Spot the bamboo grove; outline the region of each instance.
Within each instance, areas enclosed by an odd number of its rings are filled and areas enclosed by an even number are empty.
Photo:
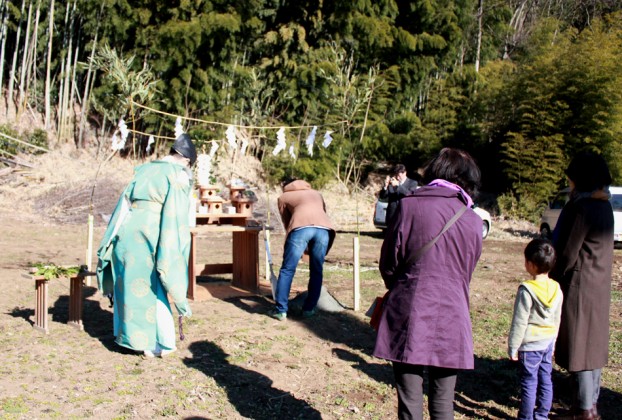
[[[184,116],[186,129],[201,144],[223,138],[227,123],[246,127],[240,133],[250,141],[246,153],[256,156],[274,176],[287,171],[320,184],[335,176],[352,188],[379,162],[403,162],[416,169],[442,146],[464,147],[478,159],[484,175],[484,189],[503,195],[499,205],[531,212],[564,182],[562,168],[576,151],[587,148],[603,153],[611,163],[616,181],[622,183],[622,75],[622,4],[616,0],[358,0],[349,2],[320,0],[186,0],[165,2],[153,0],[0,0],[0,85],[6,106],[5,131],[26,112],[37,114],[54,141],[75,143],[76,147],[105,146],[120,117],[134,130],[125,152],[143,159],[149,132],[164,139],[171,136],[173,121],[161,115]],[[332,129],[336,147],[309,156],[303,142],[315,125]],[[274,128],[288,127],[287,138],[296,145],[296,159],[270,153],[277,142]]]

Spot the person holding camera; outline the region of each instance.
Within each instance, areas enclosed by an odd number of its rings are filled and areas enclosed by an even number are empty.
[[[407,177],[407,172],[406,167],[402,164],[397,164],[393,169],[393,176],[387,175],[384,186],[379,195],[379,198],[384,199],[388,199],[388,203],[386,211],[386,220],[387,226],[395,214],[400,199],[414,192],[418,185],[417,181]]]

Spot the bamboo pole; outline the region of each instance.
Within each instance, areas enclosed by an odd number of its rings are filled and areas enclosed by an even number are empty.
[[[58,113],[57,134],[59,141],[63,142],[66,120],[66,108],[68,92],[69,76],[71,64],[72,50],[72,37],[70,27],[68,30],[69,21],[70,2],[67,2],[64,23],[64,38],[62,47],[67,52],[63,60],[61,57],[60,87],[58,94]]]
[[[45,152],[49,152],[49,150],[45,148],[31,144],[27,142],[17,139],[8,135],[4,133],[0,132],[0,136],[5,138],[16,142],[34,149],[40,150]]]
[[[476,51],[475,68],[475,72],[478,73],[480,68],[481,47],[482,43],[483,25],[483,8],[484,0],[479,0],[478,3],[477,20],[478,24],[477,41]]]
[[[98,17],[98,21],[93,42],[86,78],[82,102],[82,113],[80,121],[78,144],[80,148],[84,148],[84,132],[89,111],[90,96],[91,78],[95,78],[93,71],[93,66],[94,56],[96,51],[101,20],[103,13],[105,2],[102,2]]]
[[[26,77],[26,96],[29,97],[31,90],[30,88],[32,80],[32,89],[34,92],[33,97],[37,98],[37,67],[38,63],[37,56],[38,41],[39,25],[41,13],[40,10],[41,4],[41,0],[38,0],[35,15],[35,19],[33,31],[34,36],[32,38],[31,44],[32,44],[29,55],[28,70]],[[30,104],[28,104],[28,105],[30,109]]]
[[[5,158],[0,156],[0,162],[3,162],[16,165],[24,166],[30,168],[34,168],[35,166],[31,164],[25,162],[20,160],[20,158],[5,151],[0,149],[0,154],[2,154],[10,156],[14,158],[15,159],[11,159]]]
[[[24,100],[25,85],[26,73],[28,60],[28,56],[30,51],[29,45],[31,28],[32,15],[32,11],[33,3],[31,2],[29,3],[25,35],[24,46],[22,54],[21,70],[20,73],[19,90],[17,106],[17,118],[18,120],[21,113],[25,99]]]
[[[25,7],[25,0],[23,0],[20,11],[20,18],[17,30],[15,45],[11,69],[9,76],[8,85],[9,85],[8,92],[8,101],[9,105],[13,100],[13,98],[15,75],[17,63],[19,47],[19,43],[21,35],[21,29],[23,18],[24,11]],[[9,109],[10,104],[7,109],[7,114]]]
[[[71,125],[71,133],[75,132],[75,124],[77,117],[76,109],[74,105],[75,99],[75,93],[77,92],[76,81],[76,71],[78,63],[78,57],[80,46],[78,41],[76,41],[76,46],[75,50],[73,66],[71,78],[71,86],[69,94],[69,98],[68,107],[70,107],[73,112],[73,119]],[[70,116],[68,111],[67,118],[69,119]],[[74,141],[75,144],[75,138]]]
[[[46,76],[45,83],[45,128],[50,129],[51,109],[51,105],[50,101],[51,91],[50,81],[51,77],[51,63],[52,47],[54,15],[54,0],[51,0],[49,15],[48,47],[47,48]]]
[[[4,78],[5,57],[6,47],[7,30],[8,14],[8,5],[7,7],[8,0],[4,0],[6,1],[2,1],[1,13],[2,17],[2,25],[0,31],[0,36],[1,40],[0,47],[0,87],[3,86]]]

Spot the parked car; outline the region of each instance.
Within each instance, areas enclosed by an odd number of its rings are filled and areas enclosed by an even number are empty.
[[[386,219],[386,209],[389,202],[385,199],[378,198],[375,205],[373,220],[375,227],[383,230],[387,228]],[[483,223],[483,238],[485,239],[488,235],[492,226],[490,213],[480,207],[474,206],[473,209],[478,216],[482,219]]]
[[[565,188],[558,192],[555,196],[549,203],[548,207],[544,211],[541,217],[540,228],[540,233],[543,238],[551,239],[553,230],[555,227],[561,210],[567,202],[569,200],[570,188]]]
[[[551,239],[553,231],[557,223],[561,210],[569,199],[570,189],[566,188],[559,191],[542,214],[540,225],[540,233],[542,237]],[[613,186],[609,188],[611,196],[610,200],[614,214],[614,242],[622,242],[622,187],[617,186]]]

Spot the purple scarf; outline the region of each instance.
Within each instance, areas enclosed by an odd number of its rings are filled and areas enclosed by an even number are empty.
[[[460,194],[466,202],[467,207],[471,208],[474,204],[472,198],[459,186],[453,183],[447,181],[443,179],[435,179],[426,185],[433,187],[443,187],[451,189],[456,191],[460,193]]]

